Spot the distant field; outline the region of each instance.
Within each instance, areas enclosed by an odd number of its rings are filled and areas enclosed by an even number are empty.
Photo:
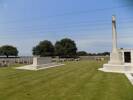
[[[9,68],[0,68],[0,100],[133,100],[133,87],[128,80],[123,74],[118,74],[106,73],[98,71],[97,69],[102,66],[102,62],[100,63],[93,61],[81,61],[79,62],[67,62],[65,66],[61,67],[52,68],[44,70],[38,71],[34,71],[16,70],[11,67]]]

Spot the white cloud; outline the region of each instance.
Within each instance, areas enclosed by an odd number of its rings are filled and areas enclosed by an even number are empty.
[[[89,39],[90,38],[86,39],[88,38],[84,39],[80,39],[76,41],[78,42],[76,42],[79,49],[80,50],[85,50],[89,52],[100,52],[110,50],[111,46],[111,39],[105,38],[102,39],[97,37],[98,38],[95,38]]]

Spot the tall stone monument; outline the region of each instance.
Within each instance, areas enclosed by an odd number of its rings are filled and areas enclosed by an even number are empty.
[[[116,24],[116,20],[115,16],[112,16],[112,51],[110,55],[110,59],[109,64],[114,64],[119,65],[123,64],[122,57],[122,55],[120,51],[117,47],[117,37]]]
[[[108,63],[103,65],[103,68],[98,69],[101,70],[105,72],[111,72],[126,73],[133,73],[133,49],[119,49],[117,46],[117,37],[116,24],[116,20],[115,16],[112,16],[112,52],[110,54],[110,59]]]

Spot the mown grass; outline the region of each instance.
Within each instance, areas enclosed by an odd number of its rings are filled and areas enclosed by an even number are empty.
[[[0,68],[0,100],[133,100],[133,87],[125,76],[122,74],[107,73],[101,72],[97,70],[99,67],[102,67],[103,62],[87,61],[81,61],[79,62],[67,62],[65,66],[47,69],[46,70],[34,71],[18,70],[11,68],[13,67],[4,68]]]

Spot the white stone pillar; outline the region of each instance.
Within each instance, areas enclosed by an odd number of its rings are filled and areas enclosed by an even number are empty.
[[[112,16],[112,52],[116,52],[117,50],[117,38],[116,25],[116,20],[115,16]]]
[[[122,55],[122,54],[121,50],[117,48],[117,38],[116,25],[116,20],[115,16],[112,16],[112,51],[110,55],[110,59],[109,64],[115,64],[119,65],[123,64]]]
[[[131,64],[133,67],[133,50],[131,50]]]

